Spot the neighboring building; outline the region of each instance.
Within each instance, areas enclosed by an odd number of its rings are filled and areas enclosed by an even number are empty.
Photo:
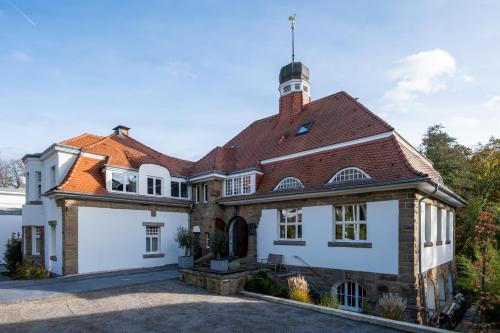
[[[217,147],[195,163],[169,157],[142,145],[130,137],[126,127],[118,126],[112,135],[104,137],[87,134],[53,145],[42,153],[25,157],[29,188],[23,214],[24,237],[40,239],[36,255],[52,271],[59,274],[68,274],[159,265],[176,262],[178,251],[172,237],[178,225],[200,226],[202,252],[209,252],[209,239],[217,229],[228,230],[230,238],[228,252],[234,256],[264,259],[270,254],[282,254],[286,265],[303,272],[319,289],[339,294],[343,308],[358,311],[368,302],[372,304],[385,292],[395,292],[407,298],[411,318],[416,318],[422,309],[434,310],[452,291],[455,277],[454,256],[454,213],[465,202],[443,184],[442,179],[431,163],[406,141],[389,125],[344,91],[313,101],[310,97],[309,69],[296,61],[281,69],[279,81],[280,102],[278,114],[254,122],[222,147]],[[29,244],[37,243],[28,241],[27,256],[33,258]]]
[[[12,234],[19,237],[21,234],[21,208],[25,201],[25,194],[23,186],[19,188],[9,187],[0,187],[0,263],[4,263],[4,256],[6,245]]]

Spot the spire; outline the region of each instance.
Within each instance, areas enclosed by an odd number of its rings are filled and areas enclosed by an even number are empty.
[[[288,19],[291,24],[292,38],[292,65],[294,62],[294,56],[295,58],[294,49],[294,37],[295,21],[296,15],[294,14],[293,16],[289,16],[289,18]]]

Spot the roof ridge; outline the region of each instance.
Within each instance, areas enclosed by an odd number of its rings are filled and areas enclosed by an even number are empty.
[[[65,177],[61,183],[53,188],[58,189],[63,189],[64,186],[72,179],[73,173],[74,171],[81,162],[83,155],[81,154],[79,154],[75,161],[72,165],[70,169],[68,171]],[[51,188],[49,191],[52,190]]]
[[[70,141],[81,138],[82,137],[86,135],[90,135],[95,137],[99,137],[102,138],[103,136],[90,133],[85,132],[81,134],[70,138],[65,140],[62,140],[60,143],[64,144],[64,142]]]
[[[369,109],[361,103],[355,98],[351,96],[351,95],[344,91],[339,92],[343,94],[352,100],[361,108],[365,111],[369,113],[368,114],[377,120],[382,122],[383,124],[387,126],[391,129],[394,130],[394,127],[389,124],[384,120]]]
[[[86,146],[82,147],[83,150],[95,147],[96,145],[101,143],[106,140],[111,138],[111,137],[116,134],[113,133],[113,134],[106,136],[104,136],[99,140],[93,143]]]
[[[427,173],[426,173],[416,170],[407,158],[404,153],[396,137],[393,135],[391,138],[392,143],[394,144],[399,154],[403,161],[410,171],[416,174],[416,175],[420,175],[426,177],[427,177],[431,176]]]

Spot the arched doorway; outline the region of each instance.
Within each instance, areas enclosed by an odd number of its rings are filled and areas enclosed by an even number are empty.
[[[229,254],[239,257],[244,257],[247,255],[248,245],[248,227],[246,221],[241,217],[237,216],[232,219],[229,224]]]

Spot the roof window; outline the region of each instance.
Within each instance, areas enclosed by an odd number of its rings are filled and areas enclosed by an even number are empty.
[[[306,134],[309,132],[313,124],[314,123],[310,122],[308,123],[302,124],[299,128],[296,134],[296,136]]]

